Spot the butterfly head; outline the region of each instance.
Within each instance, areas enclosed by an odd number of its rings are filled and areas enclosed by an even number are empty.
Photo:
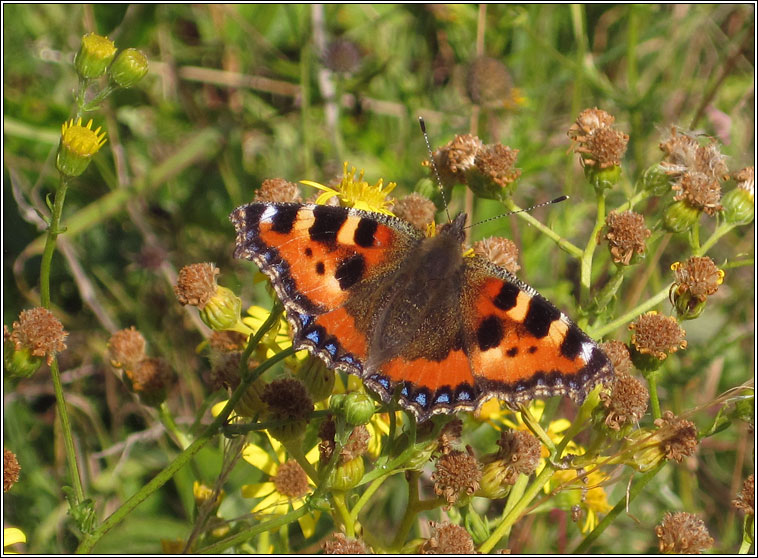
[[[438,235],[444,235],[455,238],[460,244],[463,244],[465,237],[464,229],[466,224],[467,216],[465,213],[461,213],[451,222],[443,225],[439,228]]]

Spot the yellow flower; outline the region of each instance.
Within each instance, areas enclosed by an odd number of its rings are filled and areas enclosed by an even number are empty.
[[[606,482],[609,476],[595,469],[586,476],[584,481],[580,478],[576,470],[557,470],[550,480],[550,491],[561,494],[555,500],[562,509],[570,509],[577,504],[585,513],[586,517],[581,529],[582,533],[587,533],[593,530],[598,522],[598,514],[607,514],[613,507],[608,503],[606,494],[602,484]]]
[[[81,45],[74,62],[76,70],[81,77],[85,79],[93,79],[102,76],[113,59],[117,50],[114,43],[106,37],[98,35],[94,33],[88,33],[82,37]]]
[[[361,170],[357,180],[355,176],[356,169],[354,167],[348,173],[348,163],[344,162],[343,177],[336,189],[328,187],[313,181],[305,180],[300,182],[323,191],[316,200],[316,204],[324,204],[333,197],[337,196],[343,206],[351,207],[371,212],[393,215],[387,208],[395,201],[387,196],[396,186],[396,182],[389,182],[385,187],[381,178],[376,184],[371,185],[363,179],[365,171]]]
[[[4,528],[3,543],[3,552],[6,554],[18,554],[9,548],[11,546],[18,543],[26,543],[26,536],[20,529],[16,528]]]
[[[307,494],[311,492],[312,482],[295,460],[286,460],[285,446],[269,436],[269,441],[273,449],[274,457],[265,449],[255,444],[248,444],[243,448],[242,457],[253,466],[270,476],[270,481],[242,486],[242,495],[247,498],[263,498],[250,510],[254,514],[265,512],[272,515],[283,515],[304,505]],[[318,510],[300,517],[298,521],[305,538],[312,536],[315,530],[315,526],[320,514]],[[318,446],[314,446],[305,456],[307,461],[313,465],[319,458]]]
[[[274,325],[263,337],[257,350],[257,356],[261,361],[271,357],[292,345],[292,341],[289,332],[289,325],[282,314],[278,324]],[[270,315],[270,311],[260,306],[251,306],[247,311],[248,315],[242,318],[242,322],[249,327],[255,332],[257,332]],[[295,357],[298,362],[304,361],[307,356],[308,352],[304,350],[295,354]]]
[[[73,118],[62,125],[61,139],[58,151],[56,164],[58,169],[62,174],[72,177],[81,175],[88,165],[91,159],[100,149],[106,141],[105,132],[100,133],[101,127],[91,130],[93,122],[90,118],[86,126],[82,126],[82,121],[80,117],[75,124]]]

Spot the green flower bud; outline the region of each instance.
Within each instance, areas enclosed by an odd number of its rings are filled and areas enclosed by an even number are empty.
[[[346,422],[352,426],[356,426],[368,423],[374,412],[374,402],[369,396],[364,393],[353,392],[346,395],[344,406],[344,410]]]
[[[679,233],[689,231],[698,221],[700,217],[701,211],[682,200],[674,202],[667,207],[664,213],[663,222],[664,227],[668,232]]]
[[[298,372],[298,376],[305,385],[314,402],[321,401],[330,395],[335,383],[335,375],[334,371],[327,368],[323,362],[317,357],[309,356],[300,368]]]
[[[305,431],[307,427],[307,421],[302,419],[296,419],[281,425],[269,427],[268,431],[271,436],[284,444],[296,442],[304,437]]]
[[[101,128],[91,129],[93,121],[91,119],[86,126],[82,126],[82,121],[80,117],[75,124],[73,118],[62,125],[61,138],[57,155],[56,166],[63,175],[73,177],[81,175],[89,164],[92,158],[106,142],[105,133],[100,133]]]
[[[148,61],[145,55],[136,49],[132,48],[128,48],[120,52],[109,69],[110,78],[119,86],[126,88],[133,86],[144,77],[148,70]]]
[[[345,401],[347,394],[343,393],[338,394],[333,394],[330,398],[329,405],[329,409],[333,412],[338,415],[344,415],[344,407]]]
[[[74,65],[79,76],[84,79],[94,79],[104,75],[107,68],[114,58],[117,50],[113,42],[106,37],[101,36],[94,33],[88,33],[82,37],[81,46],[75,57]]]
[[[699,317],[705,308],[706,304],[706,299],[693,296],[689,291],[679,291],[676,287],[676,285],[672,285],[670,292],[670,299],[677,313],[677,317],[681,320],[690,320]]]
[[[24,378],[32,376],[40,367],[45,360],[44,357],[32,355],[30,349],[26,347],[22,347],[17,350],[11,340],[7,339],[4,342],[4,362],[5,370],[9,373],[10,377],[17,378]]]
[[[618,183],[618,181],[621,175],[621,166],[615,165],[605,168],[601,168],[597,165],[584,165],[584,174],[589,183],[592,184],[596,191],[599,192],[611,188]]]
[[[204,307],[199,311],[202,321],[211,328],[218,331],[230,329],[234,329],[240,321],[241,301],[231,290],[225,287],[218,286],[216,290],[216,294],[208,300]]]
[[[639,352],[633,344],[630,348],[630,357],[635,367],[645,374],[657,371],[662,365],[666,358],[662,359],[653,354]]]
[[[662,196],[671,190],[671,186],[672,186],[670,177],[659,164],[655,164],[647,169],[642,176],[641,183],[642,190],[648,191],[655,196]]]
[[[489,463],[485,464],[482,470],[482,476],[480,482],[480,486],[477,495],[493,500],[505,498],[510,492],[512,485],[505,481],[513,474],[504,462],[500,458]]]
[[[332,470],[327,481],[327,485],[334,490],[348,490],[356,487],[363,477],[365,470],[364,462],[362,456],[358,456],[344,463],[338,463]]]
[[[754,218],[754,195],[749,191],[739,187],[730,191],[722,197],[721,202],[724,209],[724,216],[727,223],[738,225],[745,225],[751,223]]]
[[[257,378],[245,391],[233,409],[239,416],[252,418],[259,414],[266,409],[266,404],[262,401],[261,397],[265,384],[260,378]]]

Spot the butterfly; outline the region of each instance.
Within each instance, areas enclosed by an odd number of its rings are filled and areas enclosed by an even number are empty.
[[[607,356],[588,335],[534,289],[480,255],[468,256],[463,253],[465,213],[437,229],[437,234],[428,237],[400,218],[346,207],[293,203],[255,202],[236,208],[230,216],[237,233],[234,257],[253,260],[269,278],[285,309],[296,349],[306,349],[321,359],[328,367],[357,375],[387,403],[398,390],[400,404],[422,422],[434,414],[476,409],[493,396],[512,406],[537,398],[564,394],[581,401],[595,385],[613,375],[613,368]]]

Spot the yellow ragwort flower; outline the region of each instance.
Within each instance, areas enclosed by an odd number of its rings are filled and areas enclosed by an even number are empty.
[[[26,543],[26,535],[19,528],[4,528],[3,541],[3,554],[18,554],[8,547],[10,547],[18,543]]]
[[[306,497],[312,490],[313,484],[296,461],[286,459],[286,450],[282,444],[269,436],[268,439],[275,457],[269,451],[258,445],[250,443],[243,448],[242,455],[243,459],[270,477],[269,481],[242,486],[242,496],[248,498],[262,498],[250,511],[255,514],[283,515],[304,505]],[[316,511],[302,516],[297,520],[306,539],[313,535],[320,512]],[[319,460],[318,444],[305,454],[306,460],[313,465]]]
[[[81,175],[88,165],[91,159],[100,149],[106,141],[106,135],[99,126],[93,132],[92,127],[93,121],[90,119],[86,126],[82,126],[82,120],[80,117],[76,122],[72,119],[62,124],[61,139],[56,162],[58,170],[63,174],[71,177]]]
[[[316,188],[323,191],[316,200],[316,204],[326,204],[327,201],[335,196],[339,198],[341,205],[367,211],[393,215],[387,208],[395,201],[387,196],[396,186],[396,182],[390,182],[385,186],[381,178],[374,186],[363,180],[365,171],[361,170],[357,180],[355,176],[356,171],[355,166],[348,172],[348,163],[344,162],[342,181],[334,188],[328,187],[313,181],[305,180],[299,182]]]

